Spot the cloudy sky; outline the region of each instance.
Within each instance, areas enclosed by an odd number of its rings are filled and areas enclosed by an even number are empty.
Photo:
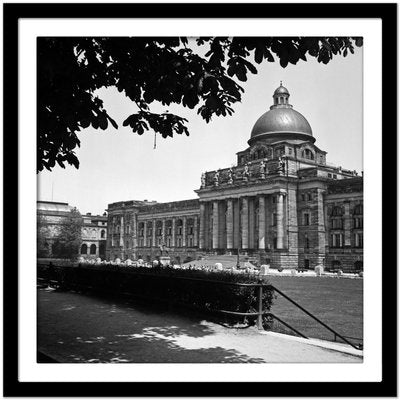
[[[154,133],[149,131],[141,136],[122,126],[122,121],[136,109],[130,100],[113,88],[105,89],[99,92],[106,108],[119,125],[119,129],[110,128],[105,131],[88,128],[80,133],[81,146],[76,152],[81,164],[78,170],[68,165],[65,170],[57,166],[51,172],[45,171],[38,174],[38,200],[66,202],[77,207],[83,213],[102,214],[109,203],[125,200],[154,200],[162,202],[196,198],[194,190],[200,187],[201,172],[236,165],[236,152],[246,149],[252,127],[260,115],[267,111],[272,103],[272,95],[281,80],[290,93],[290,102],[310,123],[318,147],[328,152],[326,161],[359,172],[363,169],[362,149],[363,141],[362,113],[363,87],[362,49],[356,48],[354,55],[334,58],[328,65],[319,64],[313,59],[283,68],[277,63],[266,63],[257,67],[258,74],[249,77],[248,81],[241,84],[245,90],[241,103],[234,105],[235,114],[230,117],[216,117],[208,124],[192,110],[177,106],[162,107],[155,105],[151,111],[168,110],[188,119],[189,136],[177,136],[165,139],[158,135],[156,149],[153,149]]]

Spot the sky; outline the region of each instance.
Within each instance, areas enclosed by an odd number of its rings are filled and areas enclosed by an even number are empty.
[[[75,151],[81,163],[79,169],[68,165],[65,170],[57,165],[51,172],[43,171],[38,174],[37,196],[38,200],[65,202],[78,208],[81,213],[103,214],[109,203],[131,200],[153,200],[164,202],[198,198],[194,190],[199,189],[201,173],[207,171],[236,165],[236,153],[247,148],[252,128],[256,121],[272,104],[272,94],[281,82],[290,92],[289,103],[309,121],[316,141],[315,145],[327,152],[327,162],[352,170],[363,171],[363,65],[362,48],[356,48],[353,55],[335,57],[326,65],[319,63],[313,58],[283,68],[276,62],[257,65],[258,75],[251,75],[246,82],[239,82],[245,91],[241,102],[233,106],[235,113],[230,117],[214,117],[208,125],[196,112],[175,104],[167,107],[156,104],[150,106],[153,112],[169,111],[188,119],[189,136],[179,135],[164,139],[158,134],[154,150],[154,132],[149,131],[140,136],[127,127],[122,126],[123,120],[137,109],[130,100],[114,88],[102,89],[98,93],[110,115],[120,125],[118,130],[111,127],[104,131],[88,128],[77,133],[82,145]]]

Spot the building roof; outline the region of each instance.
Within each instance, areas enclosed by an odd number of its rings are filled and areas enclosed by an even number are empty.
[[[37,201],[37,210],[40,211],[47,211],[66,212],[70,212],[74,207],[71,206],[67,203],[59,202],[41,201]]]
[[[276,104],[271,106],[270,110],[261,115],[256,122],[251,132],[251,136],[249,142],[250,145],[259,139],[276,138],[281,136],[282,141],[286,138],[293,139],[308,140],[315,141],[312,135],[312,130],[310,125],[306,118],[300,113],[292,108],[292,107],[289,103],[281,104]],[[281,86],[275,90],[273,98],[275,98],[280,94],[286,94],[289,98],[289,93],[285,87]]]
[[[290,95],[288,89],[283,86],[282,87],[282,82],[279,87],[275,90],[274,95],[285,94]]]

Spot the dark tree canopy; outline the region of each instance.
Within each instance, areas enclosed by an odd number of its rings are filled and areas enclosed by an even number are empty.
[[[82,231],[81,233],[83,223],[81,215],[77,209],[72,209],[69,214],[69,215],[65,217],[60,229],[59,233],[54,243],[53,250],[53,256],[64,258],[68,258],[72,260],[78,256],[80,247],[82,240]]]
[[[66,162],[79,168],[79,162],[73,150],[81,144],[76,133],[89,126],[106,130],[109,124],[117,128],[117,124],[104,108],[102,100],[94,94],[97,89],[114,86],[128,97],[137,107],[137,111],[127,116],[123,124],[139,134],[151,129],[165,138],[178,134],[189,134],[184,118],[166,111],[160,114],[151,112],[150,106],[155,100],[166,106],[175,103],[194,110],[208,123],[213,116],[233,115],[232,105],[240,100],[244,91],[239,82],[246,82],[248,74],[257,74],[256,64],[279,61],[282,68],[312,56],[325,65],[336,55],[346,55],[354,52],[354,46],[362,46],[362,38],[338,37],[199,37],[191,45],[185,37],[177,38],[91,38],[69,37],[65,38],[38,38],[38,131],[37,170],[52,169],[57,162],[64,169]]]

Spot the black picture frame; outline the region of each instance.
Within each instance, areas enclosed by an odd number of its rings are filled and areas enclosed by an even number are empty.
[[[290,396],[335,396],[380,397],[397,395],[397,342],[396,291],[397,287],[396,256],[396,224],[388,222],[396,220],[397,197],[396,193],[397,185],[396,163],[397,155],[397,101],[396,97],[397,79],[397,4],[243,4],[45,4],[8,3],[3,5],[4,53],[4,91],[3,95],[4,131],[3,169],[4,173],[3,202],[4,225],[3,230],[4,325],[3,364],[4,396],[11,397],[49,396],[54,397],[89,396],[93,397],[202,396],[246,397],[253,396],[273,397]],[[384,269],[383,274],[382,302],[383,332],[382,352],[383,358],[382,382],[254,382],[167,382],[98,383],[88,382],[18,382],[18,253],[19,249],[18,236],[18,143],[18,74],[18,19],[23,18],[44,18],[48,19],[67,18],[128,18],[132,16],[139,18],[283,18],[311,18],[315,19],[334,18],[377,18],[382,20],[383,77],[382,84],[383,106],[382,110],[383,130],[383,211],[383,241],[382,264]]]

